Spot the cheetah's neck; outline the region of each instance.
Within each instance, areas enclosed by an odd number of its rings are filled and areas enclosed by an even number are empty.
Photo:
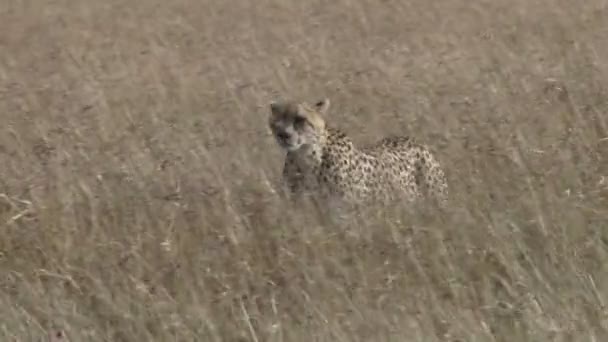
[[[340,130],[332,128],[328,128],[319,136],[318,143],[306,146],[296,151],[288,152],[287,157],[296,162],[302,171],[306,172],[318,170],[324,162],[333,163],[336,156],[351,158],[356,155],[364,152],[357,150],[350,138]]]
[[[303,172],[310,172],[316,170],[321,165],[322,161],[322,157],[325,144],[325,139],[321,138],[318,143],[304,146],[296,151],[292,151],[287,153],[287,158],[293,161],[298,165],[299,169]]]

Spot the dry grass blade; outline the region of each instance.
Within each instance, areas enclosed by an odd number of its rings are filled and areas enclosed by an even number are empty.
[[[0,4],[0,323],[0,341],[245,341],[608,341],[608,193],[607,8],[604,0],[387,1],[199,1],[185,0],[8,2]],[[282,157],[267,129],[268,104],[279,97],[310,101],[330,97],[333,109],[327,119],[363,146],[383,136],[409,134],[433,148],[449,177],[451,199],[444,211],[421,205],[358,208],[344,212],[312,203],[295,208],[279,190]]]

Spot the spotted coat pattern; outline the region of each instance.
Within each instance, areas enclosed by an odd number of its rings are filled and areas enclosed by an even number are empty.
[[[349,137],[340,130],[326,126],[323,118],[329,106],[329,100],[325,99],[312,106],[305,103],[285,102],[271,104],[272,113],[269,124],[279,144],[287,150],[283,172],[283,177],[292,193],[298,194],[306,191],[320,192],[326,195],[336,195],[344,199],[357,201],[370,198],[389,200],[397,198],[411,200],[423,197],[431,197],[444,204],[447,199],[448,189],[446,178],[442,169],[435,157],[428,148],[408,137],[386,137],[373,145],[357,148]]]

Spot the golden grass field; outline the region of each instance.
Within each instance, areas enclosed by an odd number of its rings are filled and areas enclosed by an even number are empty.
[[[4,0],[0,10],[0,341],[299,341],[608,341],[608,4],[602,0],[484,0],[458,1],[392,0],[280,1],[143,0],[138,2],[75,0],[30,1]],[[440,212],[420,205],[370,208],[340,219],[315,206],[297,208],[286,201],[279,188],[283,156],[266,127],[270,101],[284,97],[312,101],[326,96],[333,102],[327,121],[349,133],[359,145],[393,134],[410,134],[433,149],[446,169],[451,189],[450,207]]]

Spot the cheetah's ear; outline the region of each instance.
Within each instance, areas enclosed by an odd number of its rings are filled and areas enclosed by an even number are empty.
[[[276,117],[282,115],[286,110],[286,103],[283,101],[272,101],[269,105],[271,111],[271,115],[272,117]]]
[[[330,106],[330,100],[327,98],[325,98],[315,103],[314,107],[317,109],[320,114],[324,115],[327,113]]]
[[[280,107],[280,103],[276,101],[272,101],[269,105],[270,108],[272,113],[279,111]]]

